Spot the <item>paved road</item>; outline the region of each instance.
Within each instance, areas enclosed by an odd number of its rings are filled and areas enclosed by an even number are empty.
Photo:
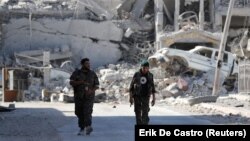
[[[11,141],[15,140],[22,141],[92,141],[134,141],[134,130],[135,118],[133,108],[126,104],[119,104],[114,106],[113,104],[95,104],[94,108],[93,117],[93,124],[94,132],[89,136],[77,136],[78,129],[77,124],[77,119],[74,113],[74,104],[55,103],[37,102],[26,102],[22,103],[16,103],[16,110],[11,112],[0,112],[0,141]],[[203,120],[173,111],[169,110],[167,106],[161,105],[157,105],[151,108],[150,113],[150,124],[159,124],[163,125],[172,124],[211,124],[209,121]]]
[[[76,136],[76,132],[78,129],[75,124],[78,122],[74,119],[63,127],[59,129],[59,133],[61,137],[62,137],[64,141],[78,141],[83,140],[82,137],[86,141],[134,141],[134,127],[135,119],[133,109],[134,108],[127,105],[117,105],[115,109],[112,105],[104,104],[96,104],[94,109],[93,118],[93,123],[94,131],[91,136]],[[211,124],[211,122],[205,120],[201,120],[193,117],[172,111],[167,109],[167,107],[162,107],[157,106],[151,107],[150,114],[150,124],[157,124],[161,125],[174,124],[180,125],[181,124]]]

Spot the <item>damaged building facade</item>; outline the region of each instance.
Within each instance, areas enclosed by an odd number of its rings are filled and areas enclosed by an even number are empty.
[[[111,80],[111,74],[115,75],[117,80],[119,75],[122,71],[115,73],[109,73],[116,71],[118,67],[127,68],[127,66],[114,66],[110,68],[110,64],[115,64],[120,61],[136,63],[142,59],[147,58],[161,48],[168,48],[179,49],[187,51],[201,45],[213,48],[219,48],[224,23],[228,6],[229,0],[37,0],[33,1],[13,0],[1,0],[0,37],[0,64],[2,68],[9,67],[22,67],[30,70],[34,70],[30,76],[40,79],[31,84],[36,84],[41,83],[42,87],[32,85],[31,90],[22,92],[32,99],[39,99],[44,86],[49,89],[58,87],[59,94],[65,88],[70,89],[67,78],[61,77],[64,76],[68,77],[75,67],[79,67],[79,60],[84,57],[89,57],[93,68],[106,67],[112,70],[100,71],[100,75],[110,80],[106,86],[113,81],[113,75]],[[245,49],[243,54],[247,56],[248,42],[248,34],[246,30],[249,26],[249,7],[250,5],[248,0],[236,0],[229,35],[227,51],[237,53],[242,53],[241,48]],[[39,87],[39,92],[33,92],[33,88]],[[121,87],[125,90],[125,85]]]
[[[217,60],[218,52],[213,53],[207,49],[202,49],[198,46],[204,46],[219,49],[219,45],[222,41],[222,34],[228,12],[227,12],[230,0],[183,0],[185,1],[175,0],[174,6],[173,19],[169,16],[171,12],[168,11],[169,1],[157,1],[158,5],[156,13],[156,44],[157,52],[152,56],[148,58],[152,66],[157,65],[164,67],[170,76],[179,71],[184,72],[186,67],[196,70],[208,73],[209,71],[215,70]],[[228,87],[235,89],[237,86],[238,63],[234,63],[240,61],[240,57],[249,58],[248,44],[249,32],[248,34],[249,22],[249,1],[243,0],[236,0],[232,12],[228,38],[226,45],[226,51],[229,51],[231,55],[224,55],[223,64],[230,66],[228,73],[231,73],[230,77],[224,75],[224,77],[220,78],[220,81],[225,82],[224,84],[227,89],[221,91],[231,90]],[[208,61],[201,66],[197,65],[204,59]],[[244,82],[248,82],[249,78],[245,75],[238,78],[244,77]],[[211,90],[213,81],[209,81],[212,85],[207,87]],[[228,64],[229,58],[232,58],[232,63]],[[215,73],[210,73],[210,77],[213,78]],[[187,56],[190,56],[185,59],[186,55],[191,52],[193,53]],[[175,24],[171,28],[171,21]],[[206,67],[210,69],[207,70],[201,70]],[[211,68],[207,67],[214,62]],[[186,50],[186,52],[182,52],[181,50]],[[207,79],[203,79],[205,83]],[[234,74],[231,72],[237,72]],[[203,85],[207,84],[202,83]]]
[[[160,3],[156,12],[156,30],[158,30],[158,38],[155,40],[158,41],[159,47],[177,47],[184,43],[188,49],[193,48],[192,45],[189,47],[188,43],[202,44],[206,44],[210,46],[218,47],[219,43],[220,43],[221,35],[225,21],[229,2],[229,0],[179,0],[171,1],[163,0],[162,2],[158,1],[156,2]],[[244,33],[243,31],[249,27],[249,19],[248,21],[249,13],[249,1],[245,0],[236,0],[232,15],[232,21],[230,25],[230,32],[229,36],[232,37],[239,36]]]

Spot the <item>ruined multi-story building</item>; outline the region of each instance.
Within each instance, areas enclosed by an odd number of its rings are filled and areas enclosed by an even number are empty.
[[[157,30],[156,40],[158,43],[158,48],[165,47],[169,47],[185,49],[189,49],[193,47],[198,44],[203,44],[215,47],[218,47],[221,39],[221,35],[227,14],[229,0],[166,0],[155,0],[156,6],[156,32]],[[249,10],[250,2],[249,0],[236,0],[235,3],[232,14],[232,18],[230,26],[230,30],[234,29],[233,30],[229,36],[236,37],[242,36],[245,30],[245,29],[249,27],[249,18],[250,14]]]

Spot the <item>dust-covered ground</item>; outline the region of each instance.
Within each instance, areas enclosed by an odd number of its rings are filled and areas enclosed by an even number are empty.
[[[192,115],[201,115],[201,118],[209,120],[214,123],[221,124],[250,124],[250,95],[244,94],[230,94],[227,96],[222,96],[218,98],[216,102],[205,103],[201,103],[190,106],[190,104],[188,104],[187,99],[183,98],[169,98],[159,101],[159,104],[165,105],[165,104],[169,106],[170,108],[181,112],[188,113]]]
[[[135,117],[134,110],[128,103],[95,103],[93,111],[93,125],[94,130],[90,136],[76,136],[79,129],[77,126],[77,119],[74,113],[74,103],[45,102],[18,102],[15,104],[16,110],[9,112],[0,112],[0,141],[11,141],[15,140],[22,141],[79,141],[83,140],[88,141],[128,141],[132,141],[134,138]],[[190,115],[187,113],[182,113],[174,110],[165,105],[158,104],[150,108],[150,124],[173,125],[185,125],[189,124],[196,125],[208,125],[215,124],[208,120],[200,118],[200,115]]]

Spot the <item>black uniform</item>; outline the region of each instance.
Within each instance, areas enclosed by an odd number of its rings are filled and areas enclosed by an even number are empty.
[[[83,81],[86,83],[75,86],[73,86],[74,92],[75,109],[75,113],[78,118],[78,124],[81,129],[84,129],[84,127],[91,126],[92,122],[92,116],[94,100],[95,96],[95,92],[93,91],[89,92],[90,89],[93,89],[99,85],[99,81],[97,76],[95,72],[91,70],[81,69],[79,70],[75,70],[72,74],[70,78],[71,81]]]
[[[145,74],[141,73],[141,70],[135,73],[131,82],[129,90],[132,95],[132,96],[134,99],[134,109],[136,117],[136,123],[138,124],[142,124],[147,125],[149,122],[149,118],[148,113],[150,109],[149,105],[150,97],[152,93],[155,93],[155,89],[153,77],[153,74],[149,72]]]

